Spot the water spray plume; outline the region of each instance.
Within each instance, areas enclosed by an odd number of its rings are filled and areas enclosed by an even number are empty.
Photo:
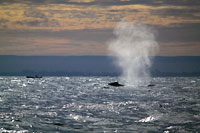
[[[119,68],[121,68],[122,72],[122,79],[125,80],[126,84],[133,85],[137,86],[139,82],[149,79],[150,75],[149,73],[149,69],[151,66],[151,59],[153,55],[154,57],[158,50],[158,44],[155,40],[155,36],[153,30],[149,27],[146,25],[137,23],[133,23],[122,21],[123,22],[119,22],[114,30],[114,34],[116,38],[110,41],[109,44],[108,48],[111,53],[115,58],[116,63]]]

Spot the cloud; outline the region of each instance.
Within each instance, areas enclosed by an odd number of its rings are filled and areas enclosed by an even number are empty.
[[[7,26],[8,20],[6,19],[0,19],[0,27],[4,28],[3,29],[7,28]]]
[[[17,3],[34,4],[38,5],[45,4],[43,5],[52,4],[60,4],[77,5],[87,6],[92,5],[104,6],[108,6],[119,5],[117,6],[124,5],[132,5],[136,4],[145,5],[158,6],[165,5],[170,6],[168,5],[179,6],[193,6],[200,5],[200,1],[196,0],[164,0],[166,1],[160,0],[48,0],[42,1],[44,0],[10,0],[0,0],[0,3],[6,4],[7,3]]]
[[[98,32],[93,30],[91,31],[60,31],[50,32],[44,31],[42,32],[22,31],[15,34],[15,32],[8,32],[6,35],[4,32],[4,34],[0,32],[0,38],[1,42],[0,45],[0,54],[3,55],[36,55],[90,55],[106,55],[106,46],[105,42],[109,39],[105,36],[108,35],[106,32],[102,31]],[[104,37],[102,36],[104,33],[105,35]],[[106,38],[103,41],[102,38]],[[84,36],[82,35],[85,34]]]
[[[22,26],[24,25],[33,26],[39,26],[41,22],[37,20],[33,20],[35,21],[16,21],[15,24],[19,25],[23,25]]]
[[[200,27],[199,23],[191,23],[189,24],[182,24],[176,25],[172,27],[156,27],[157,30],[159,34],[157,36],[157,40],[160,42],[170,42],[174,41],[183,42],[200,42],[200,37],[199,39],[200,31]]]
[[[106,46],[104,45],[96,44],[95,46],[93,43],[83,42],[74,41],[70,42],[62,42],[62,40],[57,40],[54,38],[52,39],[48,38],[44,38],[41,40],[36,40],[30,41],[30,38],[28,39],[23,38],[18,40],[19,41],[16,48],[16,45],[8,45],[4,47],[0,47],[0,54],[3,55],[30,55],[41,55],[45,56],[52,55],[60,55],[64,56],[81,55],[106,55],[106,51],[105,50]],[[20,45],[20,42],[24,42],[22,43]]]
[[[189,7],[175,8],[177,7],[173,8],[163,8],[165,9],[152,10],[151,14],[153,15],[157,15],[161,17],[174,17],[182,19],[191,20],[199,20],[200,18],[200,16],[196,15],[199,14],[200,14],[200,9],[197,5],[197,7]]]
[[[19,25],[23,27],[25,26],[29,27],[33,27],[37,29],[38,26],[39,29],[43,29],[44,27],[44,29],[50,27],[52,27],[57,26],[55,27],[59,26],[59,23],[55,20],[41,19],[43,20],[29,20],[19,21],[13,22],[16,24],[14,25]]]
[[[88,55],[106,54],[106,41],[113,37],[112,30],[118,22],[122,19],[129,21],[134,21],[146,24],[155,28],[158,32],[157,40],[161,43],[163,52],[159,55],[167,55],[167,52],[174,51],[173,46],[178,50],[178,46],[182,51],[179,50],[179,55],[189,55],[188,52],[197,51],[198,45],[200,41],[199,37],[200,31],[199,27],[200,21],[200,1],[196,0],[165,0],[167,1],[159,0],[47,0],[43,1],[39,0],[0,0],[0,50],[1,48],[0,54],[11,53],[28,55],[32,52],[29,51],[34,50],[32,53],[37,55],[42,54],[46,55],[50,54],[54,54],[54,49],[56,55],[62,55],[73,54],[82,55],[90,54]],[[189,48],[184,52],[183,48]]]
[[[172,42],[168,43],[162,42],[164,43],[160,43],[160,51],[159,55],[162,56],[184,56],[182,55],[187,56],[200,56],[200,42]]]
[[[107,55],[107,47],[106,43],[112,38],[114,38],[113,33],[112,35],[112,30],[101,30],[103,29],[96,30],[75,30],[55,31],[51,32],[47,31],[27,31],[9,32],[6,34],[0,31],[0,41],[1,39],[0,48],[0,54],[30,55],[89,55]],[[181,30],[181,27],[177,27],[176,30],[173,28],[163,28],[158,31],[159,35],[160,36],[156,36],[160,46],[160,53],[157,55],[164,56],[178,56],[187,55],[200,56],[200,42],[198,34],[191,30],[191,29],[192,25],[187,25],[185,30]],[[190,38],[195,35],[192,39]]]
[[[24,17],[29,17],[38,18],[42,18],[40,19],[46,18],[45,13],[44,15],[41,11],[33,9],[32,7],[31,9],[25,10],[24,13]]]
[[[192,9],[184,6],[156,6],[156,7],[149,5],[134,4],[130,5],[121,5],[99,6],[84,6],[69,4],[50,4],[44,5],[44,4],[28,7],[30,6],[26,4],[22,4],[18,3],[19,4],[0,5],[0,18],[8,20],[8,23],[4,26],[6,26],[11,30],[21,29],[44,30],[69,30],[92,29],[110,29],[114,28],[115,24],[123,18],[124,19],[130,21],[135,21],[151,25],[166,26],[173,26],[173,24],[191,23],[195,23],[200,22],[199,16],[197,15],[200,10],[196,8]],[[184,11],[187,11],[186,15],[183,14]],[[188,17],[192,15],[194,17]]]

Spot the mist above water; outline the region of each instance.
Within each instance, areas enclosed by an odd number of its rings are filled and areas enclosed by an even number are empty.
[[[129,85],[133,85],[137,86],[139,82],[146,80],[148,80],[150,76],[149,71],[150,66],[151,68],[152,61],[151,63],[152,56],[153,56],[157,53],[158,49],[158,44],[155,40],[155,38],[154,31],[148,26],[143,24],[137,23],[133,23],[122,21],[123,22],[119,22],[114,30],[115,39],[111,40],[108,47],[109,51],[115,58],[115,62],[118,67],[122,70],[122,79]]]

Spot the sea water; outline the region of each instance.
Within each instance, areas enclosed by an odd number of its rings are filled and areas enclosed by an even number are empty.
[[[24,133],[28,132],[43,133],[86,132],[137,132],[143,133],[148,132],[154,132],[169,133],[174,132],[179,133],[200,132],[200,77],[161,77],[151,79],[151,84],[155,84],[155,86],[147,87],[147,84],[141,84],[137,87],[130,86],[116,87],[108,86],[108,82],[118,81],[118,77],[46,77],[39,79],[28,79],[24,77],[0,77],[0,132],[11,133]]]

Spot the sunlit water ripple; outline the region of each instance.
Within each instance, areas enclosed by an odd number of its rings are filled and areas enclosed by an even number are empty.
[[[65,132],[143,132],[160,132],[164,133],[177,132],[181,133],[194,132],[200,132],[200,77],[157,78],[153,78],[151,83],[157,85],[149,88],[144,85],[137,87],[112,87],[107,85],[109,82],[116,81],[117,77],[45,77],[41,79],[28,79],[24,77],[0,77],[0,132],[17,132],[21,133],[26,132],[50,132],[54,133]]]

